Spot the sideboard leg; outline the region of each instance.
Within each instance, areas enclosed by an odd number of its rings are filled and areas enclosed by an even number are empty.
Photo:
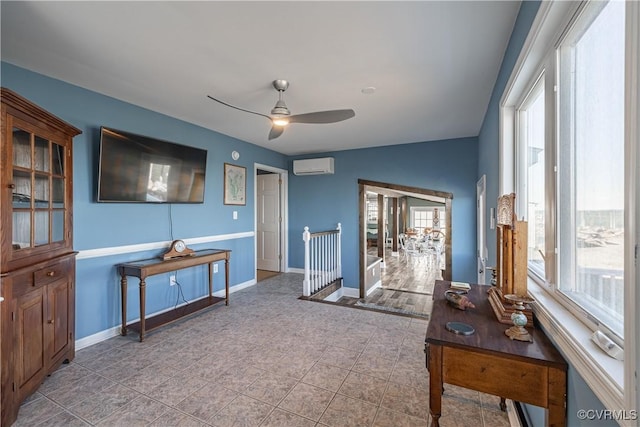
[[[141,279],[139,284],[140,296],[140,342],[144,341],[145,329],[145,309],[146,287],[146,283],[144,279]]]

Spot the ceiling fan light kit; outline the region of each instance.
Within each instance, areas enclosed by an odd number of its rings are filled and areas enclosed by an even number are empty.
[[[268,135],[269,140],[277,138],[284,132],[285,126],[291,123],[324,124],[334,123],[346,120],[355,116],[355,111],[351,109],[320,111],[296,115],[292,115],[282,98],[284,92],[289,86],[289,81],[282,79],[277,79],[272,82],[273,87],[277,90],[279,94],[278,99],[274,107],[268,115],[237,107],[217,99],[209,95],[209,98],[221,104],[238,110],[265,117],[271,121],[272,127]]]
[[[289,124],[289,121],[287,117],[273,117],[272,120],[273,125],[278,126],[285,126]]]

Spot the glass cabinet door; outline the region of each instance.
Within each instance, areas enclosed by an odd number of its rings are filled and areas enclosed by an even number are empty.
[[[14,250],[29,248],[45,245],[64,240],[65,232],[65,190],[66,184],[64,175],[65,149],[62,145],[15,126],[12,130],[13,142],[13,181],[12,185],[13,197],[13,206],[12,242]]]

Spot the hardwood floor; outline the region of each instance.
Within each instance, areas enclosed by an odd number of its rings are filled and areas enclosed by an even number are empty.
[[[278,272],[263,270],[258,269],[256,272],[256,282],[260,282],[271,277],[273,277],[281,273]]]
[[[402,256],[392,256],[390,248],[385,251],[385,267],[381,272],[381,278],[382,286],[365,298],[342,297],[338,302],[340,304],[372,309],[387,310],[391,313],[406,315],[414,317],[428,317],[432,306],[432,292],[436,279],[442,279],[442,271],[436,268],[434,260],[426,257],[417,259],[406,259]],[[373,247],[368,249],[371,255],[377,256],[377,248]]]

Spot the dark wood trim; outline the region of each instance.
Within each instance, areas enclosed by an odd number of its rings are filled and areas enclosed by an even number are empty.
[[[378,193],[377,202],[378,213],[377,230],[377,236],[378,240],[377,245],[377,251],[378,257],[383,259],[383,263],[384,261],[385,237],[385,221],[386,213],[384,209],[384,195]]]
[[[399,221],[398,212],[398,208],[399,206],[397,197],[393,197],[389,199],[390,201],[391,207],[390,207],[392,214],[389,222],[391,230],[389,231],[391,236],[392,242],[392,252],[396,253],[398,250]]]
[[[342,278],[338,278],[332,282],[327,285],[323,288],[312,295],[307,297],[303,296],[300,296],[299,299],[306,300],[312,300],[314,301],[323,300],[327,297],[341,288],[342,288],[343,280]]]
[[[434,196],[447,199],[453,199],[453,194],[448,192],[441,191],[422,188],[381,182],[373,181],[362,179],[358,179],[358,183],[365,186],[376,187],[380,188],[385,189],[395,190],[399,192],[407,192],[420,194]]]
[[[452,280],[452,243],[453,239],[452,230],[452,199],[445,199],[445,216],[446,220],[445,231],[446,238],[445,251],[446,256],[445,263],[445,273],[443,277],[444,280]]]
[[[359,243],[359,293],[362,298],[365,294],[365,279],[367,263],[366,264],[367,250],[366,227],[366,193],[364,185],[359,185]]]

